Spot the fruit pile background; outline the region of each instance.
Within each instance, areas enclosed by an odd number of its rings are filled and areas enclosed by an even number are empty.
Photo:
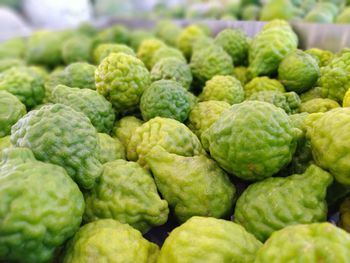
[[[25,38],[13,38],[0,43],[0,262],[138,262],[143,263],[212,262],[350,262],[350,139],[350,49],[345,47],[336,51],[318,48],[302,48],[301,38],[287,20],[305,20],[309,17],[326,19],[318,22],[334,22],[347,5],[346,1],[272,1],[268,2],[242,1],[226,1],[223,6],[231,5],[230,14],[240,18],[245,7],[255,5],[261,20],[268,20],[254,36],[238,28],[221,28],[215,31],[202,21],[181,24],[170,20],[159,20],[151,30],[115,24],[106,28],[97,28],[89,23],[80,24],[77,28],[57,31],[39,30]],[[309,15],[321,6],[325,7],[321,13]],[[325,15],[324,10],[332,11],[332,19]],[[205,17],[222,18],[223,14],[211,16],[206,13]]]

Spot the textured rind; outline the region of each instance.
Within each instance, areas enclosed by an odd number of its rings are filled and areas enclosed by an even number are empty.
[[[2,58],[4,59],[0,59],[0,73],[12,67],[16,67],[25,66],[25,61],[21,60],[23,59],[15,58]]]
[[[15,96],[8,92],[3,90],[0,90],[0,138],[10,134],[11,132],[11,128],[22,116],[26,114],[26,109],[25,105],[21,103],[19,99]]]
[[[208,80],[212,78],[217,75],[232,75],[233,69],[233,63],[231,57],[226,53],[222,47],[215,44],[210,44],[198,49],[194,49],[193,53],[191,58],[190,65],[192,71],[193,77],[198,83],[199,85],[204,84]]]
[[[313,48],[306,50],[305,53],[310,54],[317,62],[320,68],[326,66],[332,59],[334,55],[331,51],[319,49],[317,48]]]
[[[11,148],[12,146],[10,138],[10,136],[6,136],[1,138],[0,139],[0,163],[1,163],[3,156],[3,150],[7,148]]]
[[[153,33],[149,31],[141,30],[136,29],[131,32],[130,39],[130,46],[134,49],[132,50],[137,50],[142,42],[142,41],[150,38],[154,38],[154,37]]]
[[[104,43],[99,45],[94,49],[93,54],[93,59],[95,64],[97,64],[101,63],[103,59],[107,57],[109,54],[113,53],[117,53],[121,52],[132,56],[136,56],[135,52],[129,47],[125,45],[121,44]]]
[[[299,130],[292,127],[287,114],[281,109],[269,103],[257,101],[247,101],[232,106],[229,110],[225,111],[213,125],[202,134],[201,138],[205,148],[209,149],[211,155],[219,164],[223,168],[227,171],[243,179],[250,180],[260,180],[269,177],[273,175],[290,162],[295,151],[296,145],[296,135]]]
[[[129,143],[130,139],[136,128],[142,125],[143,121],[139,119],[134,116],[126,116],[117,121],[114,128],[114,132],[115,136],[119,139],[126,149]]]
[[[262,245],[256,238],[239,225],[229,221],[207,217],[199,217],[195,216],[188,220],[188,221],[172,231],[166,240],[159,254],[158,263],[191,263],[195,262],[210,263],[217,262],[228,263],[232,262],[239,263],[253,263],[257,252]]]
[[[113,138],[107,134],[103,133],[98,133],[99,141],[99,160],[102,164],[119,159],[125,159],[125,149],[124,145],[120,142],[118,138]]]
[[[185,28],[180,32],[176,41],[176,46],[181,50],[185,57],[189,60],[192,54],[192,45],[196,38],[201,37],[206,35],[202,28],[196,25],[191,25]]]
[[[211,100],[224,101],[230,104],[230,105],[239,103],[244,100],[244,91],[241,84],[239,80],[232,76],[224,76],[216,75],[211,79],[207,81],[204,87],[202,92],[199,97],[201,101],[207,101]]]
[[[291,92],[283,93],[279,91],[268,90],[266,91],[262,91],[253,93],[248,99],[249,100],[254,100],[267,102],[272,104],[283,109],[287,114],[293,114],[298,112],[301,102],[299,97],[297,93],[293,92]]]
[[[97,160],[98,150],[98,139],[96,130],[92,125],[89,119],[82,113],[78,112],[67,106],[62,104],[53,104],[40,107],[40,109],[31,111],[22,118],[12,127],[11,136],[11,142],[17,147],[26,147],[32,150],[36,158],[39,160],[62,166],[79,186],[86,189],[92,188],[102,171],[101,163]]]
[[[0,74],[0,90],[5,90],[11,93],[17,97],[27,108],[31,108],[41,103],[44,97],[45,93],[44,84],[44,80],[35,72],[29,68],[23,67],[15,67],[9,69],[5,71]]]
[[[88,117],[98,132],[108,133],[112,130],[115,118],[115,115],[111,103],[105,99],[102,95],[98,94],[96,91],[88,89],[72,88],[62,85],[57,85],[53,90],[51,95],[50,102],[63,104],[68,106],[75,110],[84,114]]]
[[[253,39],[250,45],[249,54],[249,72],[253,78],[262,75],[269,75],[274,73],[277,71],[279,64],[286,55],[297,48],[298,43],[298,39],[296,35],[292,29],[286,21],[280,20],[273,20],[264,26],[263,30],[256,35]]]
[[[129,55],[121,53],[115,54],[113,53],[103,60],[96,70],[95,75],[96,87],[98,92],[104,96],[110,101],[117,112],[123,111],[136,106],[139,102],[141,96],[145,88],[149,87],[150,81],[150,75],[147,69],[139,59]]]
[[[192,109],[189,115],[187,125],[200,139],[202,133],[206,130],[211,127],[211,126],[219,117],[224,111],[230,108],[230,104],[224,101],[203,101],[205,102],[200,102],[195,105]]]
[[[104,170],[99,180],[96,185],[90,192],[85,194],[86,208],[84,216],[84,221],[89,222],[104,218],[112,218],[122,223],[126,223],[137,229],[145,234],[151,227],[161,225],[167,221],[169,211],[167,202],[161,199],[157,191],[156,185],[150,173],[135,162],[128,162],[124,160],[118,160],[104,164]]]
[[[160,48],[154,53],[154,54],[151,61],[151,68],[162,59],[172,57],[182,61],[185,63],[187,63],[187,61],[181,51],[175,48],[165,46]]]
[[[152,148],[157,145],[163,147],[166,151],[183,156],[192,156],[202,154],[205,152],[203,149],[199,140],[194,133],[192,133],[190,129],[183,124],[175,120],[166,118],[156,117],[143,124],[135,130],[131,136],[127,149],[127,158],[131,161],[138,161],[141,165],[145,165],[145,157]]]
[[[181,32],[181,27],[180,27],[175,23],[171,21],[160,21],[157,25],[155,29],[157,37],[158,37],[164,41],[167,44],[171,46],[176,46],[176,42],[177,38]]]
[[[78,230],[81,222],[84,209],[84,201],[83,196],[78,187],[61,167],[36,161],[32,153],[29,149],[17,148],[6,152],[4,159],[5,159],[0,168],[0,196],[1,200],[0,209],[1,228],[0,231],[0,260],[9,261],[36,263],[43,262],[48,262],[53,258],[56,248],[60,246]]]
[[[300,98],[302,103],[307,101],[310,100],[318,98],[322,98],[322,89],[320,87],[317,87],[313,88],[304,93],[300,94]]]
[[[315,98],[302,103],[300,106],[300,112],[316,113],[319,112],[326,112],[334,108],[337,108],[341,106],[335,101],[330,99]]]
[[[246,64],[246,63],[248,56],[248,51],[249,47],[248,38],[246,34],[246,33],[239,29],[224,29],[217,35],[215,39],[215,43],[223,47],[223,49],[231,56],[234,66],[238,66]]]
[[[155,263],[159,252],[159,249],[157,245],[148,241],[142,237],[141,233],[126,224],[122,224],[117,221],[110,219],[105,219],[93,222],[83,226],[75,235],[73,239],[68,243],[63,262],[66,263],[92,262],[99,263],[103,263],[107,262],[114,263]]]
[[[350,107],[350,87],[345,94],[343,99],[342,106],[345,107]]]
[[[244,87],[245,84],[249,81],[248,74],[248,69],[247,67],[239,66],[240,67],[235,67],[233,71],[233,76],[240,81],[242,86]]]
[[[230,181],[227,175],[214,161],[203,155],[191,157],[185,157],[168,153],[161,146],[156,146],[150,151],[146,157],[146,161],[151,170],[158,188],[160,192],[171,208],[173,209],[176,216],[180,222],[184,222],[193,216],[204,216],[220,218],[230,214],[235,201],[235,187]]]
[[[285,178],[279,177],[269,178],[263,181],[255,183],[249,186],[238,199],[235,210],[234,217],[234,221],[245,227],[245,229],[256,236],[259,240],[264,241],[274,232],[289,225],[313,223],[327,220],[327,205],[325,201],[328,186],[332,183],[333,179],[332,175],[318,167],[312,164],[303,174],[296,174]]]
[[[158,39],[154,38],[150,38],[152,39],[147,39],[141,42],[137,52],[137,57],[141,60],[142,60],[146,67],[150,70],[151,70],[152,66],[152,60],[155,53],[156,52],[161,48],[166,46],[166,44],[162,41]]]
[[[191,110],[192,105],[190,97],[188,93],[180,84],[175,81],[171,80],[158,80],[160,81],[153,82],[144,92],[141,98],[140,104],[140,108],[143,119],[146,121],[158,116],[161,117],[174,119],[183,122],[186,120]]]
[[[350,235],[343,230],[329,223],[313,223],[315,224],[289,226],[273,234],[269,240],[263,245],[257,254],[255,263],[278,263],[282,262],[287,263],[297,262],[310,263],[321,262],[325,263],[342,262],[349,262],[350,254]]]
[[[246,98],[248,98],[254,93],[262,91],[271,91],[269,90],[276,91],[285,92],[285,89],[283,85],[277,80],[268,78],[269,77],[258,77],[254,78],[246,84],[245,83],[244,90]]]
[[[4,41],[3,40],[0,44],[0,59],[7,58],[18,58],[23,57],[23,56],[25,52],[25,42],[23,38],[11,38],[11,39]]]
[[[179,82],[184,88],[188,90],[189,89],[192,82],[192,73],[190,68],[188,64],[176,58],[172,57],[170,58],[165,58],[160,61],[153,66],[151,73],[151,79],[153,82],[159,80],[164,79],[173,80]]]
[[[299,94],[304,92],[308,90],[313,87],[316,83],[318,79],[320,74],[320,70],[316,60],[310,55],[300,50],[297,50],[285,56],[279,65],[278,70],[278,77],[281,83],[283,84],[287,91],[293,91]]]
[[[324,169],[330,171],[337,181],[343,184],[350,185],[350,143],[348,133],[350,126],[350,108],[336,108],[324,113],[320,113],[310,114],[306,120],[307,130],[307,138],[310,140],[314,159],[317,164]]]
[[[62,46],[62,58],[65,63],[68,64],[76,62],[86,61],[87,62],[91,60],[91,51],[93,43],[91,38],[87,36],[83,35],[77,35],[72,37],[65,41],[65,42]]]
[[[319,85],[322,89],[322,95],[326,98],[332,99],[338,102],[342,102],[344,96],[349,87],[350,81],[350,53],[345,51],[342,55],[331,60],[329,64],[321,69],[321,75],[318,82]]]

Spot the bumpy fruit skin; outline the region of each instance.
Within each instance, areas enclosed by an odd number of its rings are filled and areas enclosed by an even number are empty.
[[[150,75],[147,69],[139,59],[129,55],[121,53],[115,54],[113,53],[106,57],[97,68],[95,74],[96,87],[98,92],[104,96],[110,101],[117,112],[123,111],[134,107],[138,104],[144,89],[148,87],[150,83]]]
[[[147,39],[143,41],[142,42],[139,47],[137,53],[138,58],[140,58],[149,70],[152,68],[152,60],[155,53],[158,50],[162,47],[164,47],[167,45],[162,41],[161,40],[154,38],[150,38],[152,39]]]
[[[35,72],[29,68],[23,67],[15,67],[7,70],[0,74],[0,90],[5,90],[11,93],[17,97],[27,108],[31,108],[41,103],[43,99],[45,94],[44,85],[44,80]]]
[[[285,92],[285,89],[283,85],[277,80],[268,78],[269,77],[257,77],[255,78],[254,78],[250,81],[244,86],[244,91],[246,98],[248,98],[253,94],[257,92],[264,91],[276,91]]]
[[[322,89],[320,87],[317,87],[313,88],[304,93],[300,94],[300,96],[301,102],[305,102],[310,100],[318,98],[322,98]]]
[[[206,101],[197,103],[192,109],[189,115],[187,125],[200,139],[202,133],[206,130],[211,127],[211,126],[219,117],[224,111],[230,108],[230,104],[224,101],[216,101]]]
[[[187,59],[189,60],[192,54],[192,45],[196,38],[202,37],[206,35],[205,31],[199,26],[197,25],[190,25],[182,30],[179,34],[176,43],[177,48],[179,48]]]
[[[64,38],[65,33],[61,33],[45,31],[39,31],[32,34],[27,43],[26,48],[26,59],[29,64],[37,64],[46,65],[52,67],[56,66],[62,62],[61,52],[61,48],[62,42]]]
[[[336,100],[338,102],[342,102],[344,95],[349,88],[350,80],[350,52],[346,52],[341,55],[331,60],[328,65],[321,69],[321,75],[319,79],[318,83],[322,89],[322,93],[325,98]]]
[[[245,32],[239,29],[224,29],[217,35],[215,39],[215,43],[223,47],[223,49],[231,56],[234,66],[238,66],[246,64],[248,53],[249,46],[248,37]]]
[[[281,62],[278,68],[278,77],[281,83],[283,84],[287,91],[293,91],[299,94],[304,92],[308,90],[313,87],[316,83],[318,79],[320,74],[320,70],[318,65],[315,59],[310,55],[300,50],[297,50],[287,55]]]
[[[107,134],[103,133],[98,133],[99,141],[99,159],[102,164],[116,160],[121,159],[125,159],[125,149],[124,145],[120,142],[118,138],[113,138]]]
[[[287,114],[293,114],[299,112],[299,108],[301,103],[299,96],[294,92],[280,93],[282,92],[276,91],[259,91],[261,92],[256,92],[251,95],[248,99],[249,100],[254,100],[267,102],[272,104],[283,109]]]
[[[25,66],[25,62],[21,59],[15,58],[2,58],[4,59],[0,59],[0,73],[9,69],[12,67],[18,67]]]
[[[152,32],[141,30],[136,30],[138,29],[131,31],[130,40],[130,45],[133,49],[134,50],[138,50],[139,47],[141,43],[145,40],[150,38],[154,38],[154,36]]]
[[[87,89],[72,88],[62,85],[58,85],[53,90],[51,95],[50,102],[63,104],[68,106],[75,110],[84,114],[88,117],[98,132],[108,133],[112,130],[115,118],[115,115],[111,103],[104,98],[104,97],[93,90]]]
[[[11,130],[11,128],[22,116],[26,114],[26,108],[24,104],[22,104],[18,98],[10,93],[6,91],[0,90],[0,138],[10,134]]]
[[[177,38],[181,32],[182,29],[175,23],[171,21],[159,21],[161,22],[157,23],[155,30],[156,36],[163,40],[165,43],[171,46],[176,46],[176,42]]]
[[[99,45],[94,49],[93,56],[94,63],[97,64],[101,63],[103,59],[107,57],[109,54],[113,53],[117,53],[121,52],[132,56],[136,56],[135,52],[129,47],[125,45],[121,44],[104,43]]]
[[[68,64],[76,62],[80,62],[84,61],[87,62],[91,60],[91,53],[93,42],[91,38],[87,36],[83,35],[77,35],[72,37],[65,41],[65,42],[62,46],[62,58],[65,63]]]
[[[343,230],[329,223],[315,223],[313,224],[289,226],[273,234],[270,239],[266,242],[258,252],[255,262],[258,263],[276,263],[283,262],[287,263],[298,262],[312,263],[319,262],[329,263],[338,262],[348,262],[349,258],[350,240],[350,235]]]
[[[350,126],[350,108],[336,108],[324,113],[320,113],[310,114],[306,120],[307,132],[307,138],[310,140],[314,159],[317,164],[324,169],[330,171],[337,181],[346,185],[350,185],[350,143],[348,133]]]
[[[142,237],[141,233],[127,224],[123,224],[111,219],[103,219],[85,225],[77,232],[72,240],[68,243],[63,262],[66,263],[92,262],[101,263],[105,262],[116,263],[155,263],[159,252],[159,249],[157,245],[148,241]]]
[[[230,181],[227,175],[214,161],[203,155],[191,157],[185,157],[169,153],[160,146],[155,146],[146,157],[146,161],[151,170],[158,188],[164,199],[168,201],[169,205],[174,211],[176,216],[180,222],[184,222],[193,216],[204,216],[220,218],[230,215],[235,199],[236,188]]]
[[[144,120],[147,121],[157,116],[162,117],[174,119],[183,122],[187,119],[192,107],[191,99],[188,93],[180,84],[175,81],[171,80],[160,80],[151,84],[144,92],[141,98],[140,105],[140,109]]]
[[[230,104],[230,105],[239,103],[244,100],[244,91],[241,84],[239,80],[238,80],[232,76],[224,76],[216,75],[211,79],[207,81],[204,87],[202,92],[199,97],[201,101],[207,101],[211,100],[224,101]]]
[[[170,58],[165,58],[156,63],[153,67],[151,73],[151,78],[152,82],[163,79],[172,80],[179,82],[187,91],[190,87],[193,79],[191,69],[187,63],[182,61],[177,58],[172,57]]]
[[[350,105],[350,89],[348,89],[344,96],[342,106],[345,107],[349,107]]]
[[[3,153],[4,149],[9,148],[13,147],[12,146],[10,138],[10,136],[7,136],[0,138],[0,164],[2,161],[3,157]]]
[[[1,42],[0,45],[0,59],[7,58],[22,58],[25,52],[25,44],[24,39],[20,38],[14,38]]]
[[[292,127],[287,114],[281,109],[269,103],[257,101],[246,101],[242,103],[234,105],[228,110],[224,112],[214,124],[202,134],[202,140],[204,147],[209,149],[211,155],[219,164],[223,168],[227,171],[243,179],[250,180],[259,180],[270,177],[279,171],[283,167],[290,162],[295,151],[296,145],[296,134],[301,131]]]
[[[0,260],[21,262],[20,261],[37,263],[38,262],[48,262],[52,260],[55,250],[60,246],[78,230],[81,222],[84,209],[84,201],[83,196],[76,184],[73,182],[64,169],[58,166],[37,161],[29,149],[21,148],[8,149],[5,153],[4,159],[0,167],[0,196],[2,201],[0,207],[1,230],[0,231]]]
[[[245,229],[256,236],[259,240],[264,241],[274,232],[289,225],[299,224],[303,224],[326,221],[327,215],[327,205],[325,201],[328,186],[332,183],[333,179],[332,175],[318,167],[311,164],[304,174],[296,174],[285,178],[281,177],[270,178],[253,184],[248,187],[239,198],[236,205],[234,217],[236,222],[245,227]]]
[[[298,43],[298,39],[296,35],[293,31],[289,24],[285,21],[281,20],[273,20],[264,26],[263,30],[256,35],[253,39],[250,46],[249,55],[249,72],[253,78],[262,75],[268,75],[272,74],[276,72],[280,63],[285,56],[292,51],[296,50]]]
[[[11,142],[17,147],[26,147],[32,150],[37,159],[46,162],[62,166],[68,173],[82,188],[89,189],[93,187],[97,178],[99,177],[102,171],[101,163],[97,160],[98,150],[98,139],[96,130],[92,125],[89,119],[82,113],[78,112],[67,106],[62,104],[53,104],[40,107],[40,109],[31,111],[22,118],[12,127],[11,136]]]
[[[208,217],[199,217],[195,216],[188,220],[188,221],[172,231],[166,240],[159,254],[158,263],[189,263],[198,262],[207,263],[218,262],[227,263],[231,262],[242,263],[253,263],[257,252],[262,245],[253,235],[249,233],[241,226],[232,222]]]
[[[186,59],[180,50],[178,50],[178,49],[166,46],[159,48],[154,54],[151,61],[151,68],[158,62],[163,59],[166,58],[172,57],[187,63]]]
[[[164,224],[167,220],[169,211],[167,202],[161,199],[157,191],[156,185],[149,171],[146,170],[136,163],[123,160],[117,160],[104,164],[104,170],[95,187],[90,192],[85,194],[86,207],[84,219],[87,222],[105,218],[112,218],[122,223],[126,223],[137,229],[145,234],[151,227]]]
[[[326,112],[332,109],[340,107],[340,106],[336,101],[329,99],[316,98],[316,99],[309,100],[305,102],[303,102],[300,106],[300,111],[303,112],[313,113],[322,112]]]
[[[248,69],[247,67],[239,66],[240,67],[235,67],[233,71],[233,76],[240,81],[242,86],[244,86],[248,81],[249,83]]]
[[[198,82],[198,85],[202,85],[208,80],[212,78],[217,75],[232,75],[233,69],[233,63],[231,57],[224,51],[222,47],[215,44],[210,44],[198,49],[194,49],[191,59],[190,65],[194,79]]]
[[[317,62],[320,68],[326,66],[332,59],[334,55],[331,51],[319,49],[317,48],[313,48],[306,50],[305,53],[310,54]]]
[[[131,136],[127,149],[127,158],[131,161],[138,161],[141,165],[145,165],[145,157],[150,151],[154,147],[158,145],[162,147],[168,152],[183,156],[191,156],[203,154],[205,153],[198,138],[185,125],[175,120],[166,118],[156,117],[143,124],[135,130]]]
[[[143,123],[143,121],[139,119],[134,116],[126,116],[117,121],[114,128],[114,132],[115,136],[119,139],[126,149],[131,137],[134,132],[136,128],[140,127]]]

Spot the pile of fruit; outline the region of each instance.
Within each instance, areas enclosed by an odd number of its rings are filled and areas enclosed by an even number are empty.
[[[182,29],[170,21],[160,22],[152,33],[140,30],[131,31],[119,25],[97,31],[94,27],[85,24],[74,30],[58,32],[37,32],[27,39],[12,39],[0,44],[0,262],[50,262],[55,259],[66,263],[77,262],[189,263],[254,262],[279,263],[292,262],[350,262],[350,207],[350,199],[345,199],[350,187],[350,49],[344,49],[337,53],[315,48],[303,51],[298,49],[298,38],[286,20],[272,20],[252,39],[238,29],[225,29],[213,37],[207,27],[194,24]],[[170,233],[161,247],[142,236],[170,222],[176,220],[176,228]],[[336,225],[326,222],[332,211],[338,211],[340,205],[340,217]]]

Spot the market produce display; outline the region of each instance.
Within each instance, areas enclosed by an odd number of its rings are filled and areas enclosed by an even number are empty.
[[[152,30],[133,29],[117,24],[100,30],[88,25],[58,32],[39,31],[25,39],[14,39],[0,43],[0,262],[40,262],[193,263],[289,263],[298,262],[319,263],[350,262],[350,207],[349,203],[350,183],[350,49],[333,52],[316,48],[302,50],[298,44],[300,39],[287,20],[302,19],[322,21],[346,20],[346,2],[272,0],[268,3],[256,1],[226,1],[227,12],[236,17],[258,17],[270,21],[253,37],[238,29],[225,28],[214,34],[204,23],[193,23],[182,26],[169,20],[159,22]],[[217,9],[212,12],[219,18],[222,14]],[[187,13],[196,18],[196,10]]]

